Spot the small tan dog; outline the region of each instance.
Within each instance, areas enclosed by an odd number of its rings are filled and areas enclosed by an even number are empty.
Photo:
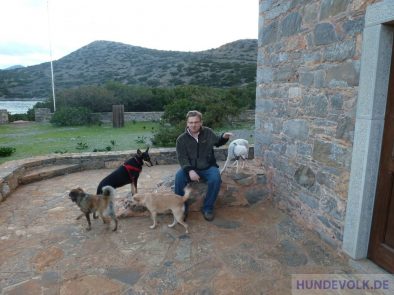
[[[132,198],[132,202],[146,207],[150,211],[153,223],[154,224],[149,227],[153,230],[156,226],[156,217],[157,213],[163,213],[169,210],[172,212],[174,219],[173,223],[168,225],[168,227],[174,227],[178,222],[184,226],[186,230],[186,233],[188,233],[188,226],[183,220],[185,209],[184,203],[189,199],[191,190],[191,186],[185,186],[185,195],[182,197],[172,192],[163,192],[143,193],[139,193],[135,194]]]

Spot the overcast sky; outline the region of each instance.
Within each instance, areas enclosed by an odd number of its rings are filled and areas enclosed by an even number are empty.
[[[162,50],[191,51],[199,51],[218,47],[226,43],[241,39],[257,39],[258,29],[258,0],[0,0],[0,69],[15,65],[29,66],[49,61],[51,57],[50,52],[52,47],[52,59],[56,60],[96,40],[118,41],[127,44]]]

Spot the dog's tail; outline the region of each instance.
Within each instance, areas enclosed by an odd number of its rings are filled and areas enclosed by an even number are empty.
[[[113,200],[115,196],[116,191],[113,187],[108,185],[109,186],[105,186],[102,188],[103,194],[103,196],[106,198],[110,198],[108,199]]]
[[[108,200],[108,205],[107,209],[108,215],[112,218],[115,223],[115,227],[114,227],[113,231],[116,231],[118,226],[118,222],[115,211],[115,204],[114,202],[116,190],[111,186],[105,186],[102,188],[103,192],[103,197]]]
[[[185,187],[184,191],[185,193],[183,197],[182,196],[182,201],[185,202],[190,198],[190,195],[192,190],[190,186],[191,185],[189,185]]]
[[[111,186],[105,186],[101,189],[103,190],[103,195],[104,199],[108,200],[109,206],[108,204],[109,208],[110,213],[111,213],[115,212],[114,207],[114,201],[116,190]]]

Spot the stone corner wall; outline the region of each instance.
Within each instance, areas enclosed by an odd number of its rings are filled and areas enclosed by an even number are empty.
[[[266,168],[272,174],[273,186],[273,201],[281,208],[317,232],[323,240],[334,246],[340,246],[342,241],[355,122],[356,103],[359,79],[362,35],[366,6],[377,1],[336,1],[324,0],[296,1],[274,0],[259,2],[259,35],[258,46],[255,130],[255,157],[263,160]]]

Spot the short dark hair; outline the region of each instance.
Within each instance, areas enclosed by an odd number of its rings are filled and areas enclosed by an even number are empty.
[[[190,117],[197,117],[195,116],[199,117],[200,120],[202,120],[202,113],[196,110],[191,110],[193,111],[189,111],[186,115],[186,119],[188,119]]]

